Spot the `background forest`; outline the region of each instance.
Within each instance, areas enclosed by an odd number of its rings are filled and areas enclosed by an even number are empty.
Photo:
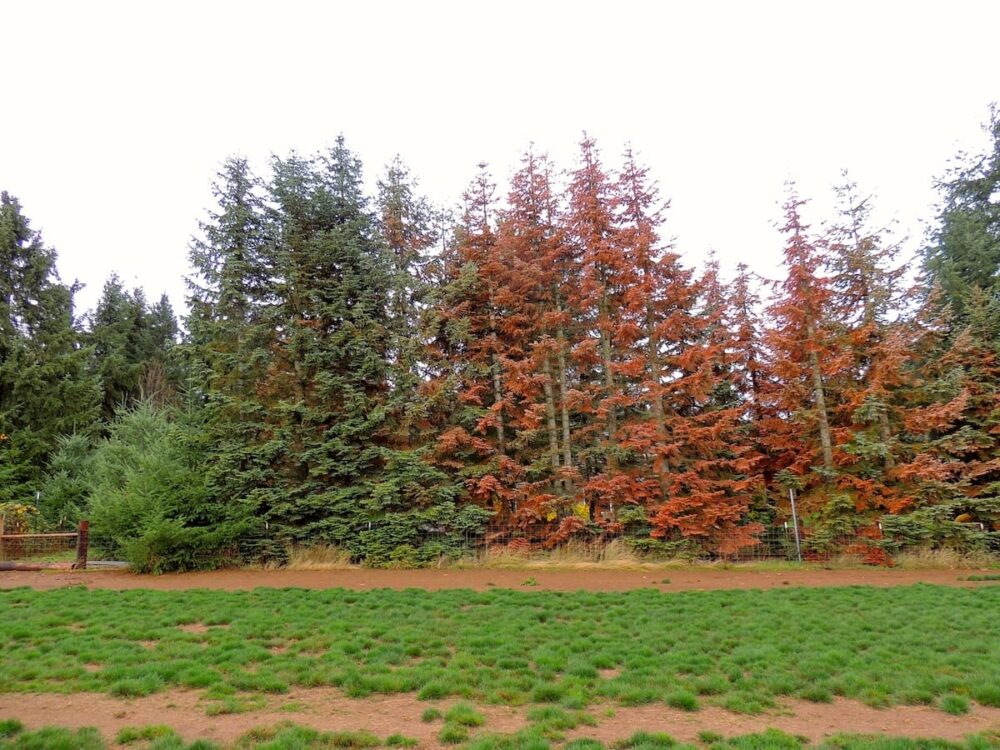
[[[939,182],[941,208],[919,257],[907,258],[888,232],[871,222],[872,198],[846,177],[835,189],[839,209],[818,226],[803,222],[804,199],[791,185],[783,208],[784,266],[771,281],[746,268],[688,267],[670,238],[667,202],[631,151],[610,160],[586,137],[568,173],[530,150],[507,185],[499,187],[482,164],[454,214],[430,205],[400,160],[389,165],[371,196],[364,192],[361,163],[341,138],[324,154],[275,157],[264,175],[237,157],[225,162],[214,184],[215,203],[191,244],[188,309],[180,325],[166,297],[153,303],[112,276],[93,312],[74,309],[75,285],[59,280],[55,258],[12,195],[2,193],[0,222],[0,511],[50,529],[90,517],[96,544],[148,571],[216,565],[231,553],[279,559],[293,543],[334,544],[371,565],[419,565],[462,553],[464,539],[489,525],[522,527],[532,540],[549,545],[596,532],[620,535],[639,551],[725,556],[788,517],[788,489],[796,490],[809,533],[831,537],[879,528],[902,545],[1000,550],[1000,112],[992,111],[990,151],[963,157]]]

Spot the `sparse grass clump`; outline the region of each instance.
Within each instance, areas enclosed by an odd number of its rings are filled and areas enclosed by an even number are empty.
[[[368,731],[348,731],[324,732],[286,722],[276,726],[256,728],[243,735],[234,746],[234,750],[359,750],[383,746],[383,741]]]
[[[446,723],[439,732],[437,736],[439,741],[444,744],[458,744],[468,740],[468,731],[466,727],[458,724],[450,723]]]
[[[593,716],[583,711],[575,710],[567,710],[553,706],[540,706],[528,710],[527,719],[542,736],[551,740],[562,740],[564,731],[574,729],[581,725],[596,726],[597,722]]]
[[[145,676],[138,678],[126,679],[116,682],[110,686],[109,691],[111,695],[123,698],[139,697],[152,694],[162,689],[164,684],[162,680],[159,676],[154,674]]]
[[[4,722],[0,727],[0,750],[106,750],[106,745],[100,734],[94,728],[86,728],[75,731],[56,727],[47,727],[34,731],[25,731],[18,721]]]
[[[437,700],[448,696],[451,692],[451,688],[443,682],[431,681],[422,686],[417,695],[419,700]]]
[[[802,699],[816,703],[828,703],[832,702],[833,696],[829,688],[822,684],[815,683],[815,684],[808,685],[798,692],[798,696]],[[908,703],[911,701],[903,701]]]
[[[953,715],[961,715],[967,713],[970,707],[968,699],[964,696],[953,694],[942,696],[940,705],[942,710]]]
[[[975,687],[972,691],[972,697],[978,703],[985,706],[1000,708],[1000,682],[993,684],[986,684]]]
[[[666,698],[666,703],[670,706],[674,708],[686,711],[697,711],[700,706],[697,696],[692,692],[684,690],[680,690],[669,693]]]
[[[419,745],[419,741],[398,733],[388,736],[385,742],[385,745],[392,748],[415,747]]]
[[[477,727],[482,726],[485,722],[484,717],[470,704],[466,702],[459,702],[450,707],[444,715],[446,722],[452,723],[467,727]]]
[[[678,744],[670,735],[663,733],[652,733],[641,731],[635,733],[626,739],[615,743],[614,747],[618,750],[663,750],[674,747]]]
[[[746,691],[738,691],[726,695],[719,704],[731,712],[753,715],[764,713],[767,709],[771,708],[775,705],[773,700],[768,696]]]
[[[152,725],[143,727],[126,727],[120,730],[115,737],[118,744],[126,745],[141,741],[145,741],[150,742],[165,737],[176,736],[175,730],[170,727],[163,725]]]
[[[4,739],[18,734],[24,731],[24,726],[20,721],[13,719],[6,719],[4,720],[0,720],[0,739]]]
[[[533,689],[531,693],[531,701],[538,703],[555,703],[560,701],[564,694],[564,690],[559,684],[553,683],[539,683]]]

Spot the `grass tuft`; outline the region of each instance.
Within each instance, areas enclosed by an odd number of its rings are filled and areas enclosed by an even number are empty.
[[[429,682],[420,689],[417,696],[419,700],[435,700],[444,698],[451,694],[451,690],[448,685],[442,682]]]
[[[996,684],[986,684],[975,687],[972,691],[972,697],[978,703],[985,706],[1000,708],[1000,681]]]
[[[121,697],[125,698],[147,696],[162,690],[164,686],[163,680],[157,675],[147,675],[142,677],[120,680],[111,685],[109,692],[116,697]]]
[[[170,727],[163,725],[152,725],[143,727],[126,727],[120,730],[116,736],[116,743],[124,745],[131,744],[140,741],[145,741],[149,742],[164,737],[176,736],[176,732]]]
[[[468,731],[466,727],[458,724],[446,723],[439,732],[437,736],[439,741],[444,744],[458,744],[464,742],[468,739]]]
[[[962,715],[967,713],[970,708],[969,700],[964,696],[953,694],[942,696],[940,704],[941,709],[946,712],[953,715]]]
[[[673,708],[691,712],[699,710],[700,706],[697,696],[689,691],[683,690],[679,690],[668,694],[666,698],[666,703]]]
[[[419,740],[397,733],[389,736],[385,741],[385,745],[391,748],[414,747],[419,746]]]
[[[467,727],[477,727],[482,726],[485,722],[485,718],[470,704],[466,702],[461,702],[453,704],[446,712],[445,715],[446,722],[456,724]]]
[[[634,748],[643,748],[643,750],[662,750],[668,748],[672,748],[678,743],[670,735],[663,733],[652,733],[641,731],[635,733],[626,739],[615,743],[614,747],[620,750],[626,750]]]
[[[0,737],[0,750],[106,750],[106,745],[97,730],[92,728],[84,728],[76,731],[55,727],[45,727],[39,730],[28,732],[20,731],[6,738]]]

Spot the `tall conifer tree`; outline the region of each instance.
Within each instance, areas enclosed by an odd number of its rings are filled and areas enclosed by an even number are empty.
[[[73,299],[78,287],[62,283],[56,273],[56,252],[44,245],[40,233],[32,229],[17,200],[5,192],[0,193],[0,268],[5,269],[0,279],[0,435],[0,501],[32,501],[40,486],[43,469],[62,436],[94,430],[99,416],[100,387],[88,368],[90,353],[82,344],[82,331],[74,314]]]

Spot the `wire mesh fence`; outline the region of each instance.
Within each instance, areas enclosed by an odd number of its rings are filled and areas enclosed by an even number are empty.
[[[50,534],[13,534],[0,536],[0,561],[33,560],[53,560],[64,559],[68,560],[75,556],[77,533],[52,533]]]
[[[190,551],[190,566],[208,568],[247,565],[287,565],[292,550],[314,549],[336,552],[340,561],[402,567],[426,565],[441,560],[545,559],[565,563],[590,562],[622,563],[672,560],[742,562],[790,561],[817,562],[839,560],[887,566],[898,553],[912,550],[906,541],[886,534],[878,523],[846,534],[788,524],[736,528],[704,538],[652,538],[650,530],[582,523],[562,532],[556,523],[512,525],[496,524],[459,530],[443,526],[430,525],[387,533],[376,524],[367,524],[356,531],[356,539],[349,538],[336,543],[302,540],[295,544],[269,534],[244,539],[224,547]],[[34,565],[79,568],[87,566],[89,531],[85,522],[76,530],[39,533],[17,528],[18,533],[5,532],[0,516],[0,566]],[[380,558],[370,556],[371,546],[365,547],[365,535],[375,534],[381,543]],[[986,552],[1000,558],[1000,534],[993,534],[998,544]]]
[[[458,529],[430,524],[418,528],[385,526],[374,523],[362,525],[345,537],[335,540],[286,540],[270,535],[240,541],[224,549],[208,551],[198,558],[204,567],[250,564],[283,566],[294,556],[300,564],[304,556],[334,560],[338,565],[348,562],[384,567],[414,567],[462,559],[473,563],[544,559],[567,564],[586,562],[622,564],[676,560],[686,561],[753,562],[781,561],[815,563],[832,561],[890,566],[898,554],[928,551],[909,540],[886,533],[877,523],[847,533],[786,524],[739,527],[700,538],[674,536],[654,539],[649,530],[583,523],[561,532],[557,523],[507,525],[492,524],[476,528]],[[995,543],[982,553],[1000,560],[1000,533],[994,533]],[[970,551],[955,548],[954,554],[965,555]]]
[[[761,527],[751,532],[739,529],[702,539],[681,537],[658,539],[642,533],[586,527],[553,544],[553,525],[538,524],[522,526],[493,526],[465,535],[465,547],[470,553],[482,556],[530,556],[545,554],[550,556],[605,561],[635,557],[650,559],[675,558],[721,560],[734,562],[785,561],[821,562],[837,558],[856,558],[863,563],[882,564],[886,562],[888,545],[877,527],[846,534],[817,534],[808,529],[795,530],[791,525]]]
[[[57,565],[63,564],[68,567],[79,568],[86,567],[89,544],[89,525],[87,521],[82,521],[75,531],[41,533],[25,531],[18,527],[14,529],[16,533],[8,533],[5,519],[0,515],[0,563],[14,564]]]

